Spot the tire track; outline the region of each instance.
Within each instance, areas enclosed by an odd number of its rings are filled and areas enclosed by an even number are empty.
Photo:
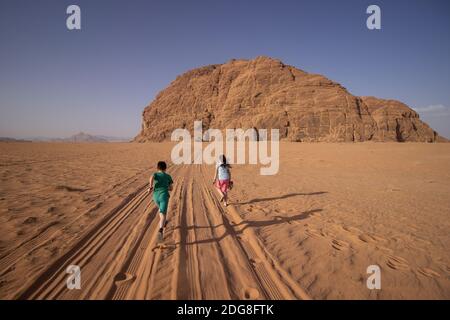
[[[170,221],[166,228],[164,237],[165,239],[161,246],[157,244],[156,252],[155,263],[147,273],[145,268],[143,273],[144,275],[144,279],[148,279],[147,281],[143,281],[141,284],[151,284],[145,288],[141,285],[141,289],[137,291],[144,293],[143,297],[146,299],[166,299],[170,296],[174,289],[171,287],[176,283],[173,276],[177,276],[176,263],[176,252],[179,251],[179,247],[174,240],[175,232],[179,227],[176,222],[182,211],[182,206],[179,205],[181,202],[185,187],[184,186],[184,178],[175,178],[177,184],[174,188],[174,191],[169,202],[169,207],[168,218]]]
[[[92,287],[94,292],[87,292],[83,298],[105,299],[143,299],[142,295],[138,292],[136,297],[132,296],[129,288],[134,282],[140,280],[136,278],[142,273],[138,269],[142,263],[148,265],[147,261],[155,262],[155,259],[149,259],[148,254],[150,251],[150,247],[156,243],[156,239],[159,220],[157,207],[151,202],[145,210],[142,206],[135,209],[135,218],[129,217],[121,230],[114,231],[118,234],[114,238],[115,242],[110,244],[109,248],[119,250],[109,259],[101,259],[101,257],[97,257],[96,261],[109,261],[107,270],[92,271],[94,281],[89,281],[91,289]],[[103,268],[104,263],[100,263],[99,268]],[[131,233],[128,228],[133,228]],[[179,168],[175,167],[174,172]],[[93,269],[91,261],[90,266]]]
[[[108,213],[104,219],[89,231],[73,246],[62,256],[53,263],[42,273],[33,282],[23,293],[18,296],[19,299],[42,299],[59,298],[63,296],[71,298],[90,298],[92,286],[98,280],[96,277],[101,279],[104,275],[97,273],[103,271],[107,268],[107,262],[100,259],[95,259],[96,256],[108,257],[112,263],[112,267],[116,267],[118,263],[112,258],[117,257],[123,257],[129,247],[129,243],[124,247],[121,246],[127,241],[134,240],[130,235],[130,229],[135,225],[146,225],[138,222],[145,218],[145,212],[149,208],[142,204],[148,197],[146,190],[148,183],[145,183],[136,190],[127,196],[121,203]],[[68,275],[64,271],[69,264],[79,265],[82,271],[83,276],[83,283],[87,284],[87,290],[67,290],[65,280]],[[83,272],[86,268],[88,270],[93,268],[93,272]],[[117,230],[122,226],[122,232],[117,233]],[[104,245],[109,241],[109,246]]]
[[[194,211],[198,225],[193,226],[197,230],[197,242],[190,244],[186,244],[198,247],[199,255],[200,259],[199,263],[200,269],[200,281],[202,289],[202,293],[205,299],[238,299],[240,288],[245,282],[245,277],[240,276],[240,281],[232,281],[233,275],[233,270],[227,261],[236,261],[236,257],[227,253],[224,249],[221,243],[228,240],[222,236],[226,234],[226,230],[220,224],[220,222],[211,220],[209,209],[206,205],[203,193],[202,184],[197,180],[200,174],[200,167],[194,167],[194,175],[193,179],[194,183],[193,195],[194,203]],[[234,283],[239,283],[239,288],[234,287]]]
[[[174,177],[174,190],[171,194],[168,216],[170,222],[165,233],[165,247],[157,246],[157,232],[159,220],[156,206],[149,201],[149,196],[146,192],[147,183],[141,185],[124,199],[67,251],[40,274],[17,298],[22,299],[191,299],[310,299],[307,294],[268,251],[252,228],[248,228],[245,221],[234,207],[223,208],[214,193],[213,187],[208,184],[202,166],[176,166],[171,173]],[[72,264],[80,266],[82,273],[82,290],[68,290],[66,286],[66,267]]]
[[[64,283],[63,279],[68,275],[64,272],[69,263],[79,265],[82,270],[84,264],[113,234],[118,227],[133,211],[137,206],[143,202],[146,196],[144,189],[147,186],[145,185],[129,196],[100,223],[86,235],[65,254],[56,261],[48,268],[38,278],[18,299],[43,298],[47,298],[58,286],[64,290]]]
[[[173,240],[175,244],[174,256],[172,261],[174,268],[171,277],[170,299],[174,300],[178,299],[178,286],[180,275],[180,268],[182,261],[181,255],[182,255],[181,247],[182,235],[181,227],[183,218],[182,216],[186,209],[186,196],[185,177],[183,177],[181,182],[182,186],[178,199],[178,208],[177,215],[173,217],[173,221],[176,221],[173,232]]]
[[[216,221],[220,221],[223,226],[226,236],[220,243],[226,256],[234,256],[233,260],[238,262],[238,268],[233,266],[234,273],[231,275],[236,278],[232,283],[240,284],[240,288],[235,288],[234,290],[238,289],[237,294],[237,299],[281,299],[282,295],[276,286],[272,286],[264,285],[268,282],[263,282],[260,275],[255,268],[253,264],[255,260],[250,258],[241,243],[242,239],[237,233],[229,220],[225,217],[225,213],[221,207],[222,206],[203,183],[203,191],[205,202],[211,215]]]
[[[195,300],[202,299],[202,294],[200,280],[200,275],[198,255],[198,246],[188,245],[190,243],[195,243],[197,239],[195,227],[195,218],[193,210],[194,206],[193,191],[193,179],[189,176],[185,195],[183,202],[183,209],[180,215],[179,235],[180,239],[180,248],[178,260],[178,270],[179,274],[177,284],[177,289],[176,293],[177,299],[191,299]]]
[[[211,212],[216,212],[222,216],[224,225],[226,225],[235,240],[236,245],[241,252],[245,255],[247,264],[252,272],[261,292],[266,299],[310,299],[306,292],[289,275],[270,254],[265,248],[257,235],[249,228],[245,228],[233,227],[228,216],[233,220],[233,224],[242,226],[246,224],[232,204],[228,206],[228,210],[222,208],[216,197],[213,196],[211,189],[206,186],[203,172],[202,170],[204,192],[210,205]],[[249,290],[244,298],[254,298],[254,290]],[[236,234],[243,234],[239,236]]]
[[[131,253],[128,261],[124,266],[120,274],[124,281],[116,282],[111,292],[108,296],[113,299],[144,299],[148,298],[153,299],[162,288],[167,289],[167,279],[161,276],[160,269],[160,262],[163,262],[166,257],[165,253],[171,249],[169,245],[164,245],[164,249],[157,244],[157,230],[159,227],[158,209],[155,207],[153,223],[147,225],[141,238],[136,245],[135,253]],[[183,179],[181,179],[175,179],[173,192],[171,192],[171,199],[169,203],[168,215],[175,211],[176,203],[173,198],[181,199],[181,195],[183,190],[183,183],[178,181]],[[166,241],[170,238],[173,232],[169,226],[165,232]],[[170,271],[173,271],[173,267],[169,262]],[[167,217],[172,220],[175,217]]]
[[[278,291],[278,296],[271,297],[271,299],[280,298],[280,294],[283,299],[298,299],[309,300],[311,299],[304,289],[289,275],[287,271],[283,269],[276,259],[270,254],[254,231],[246,227],[242,232],[243,236],[240,242],[243,249],[247,254],[250,260],[255,261],[255,271],[259,274],[261,279],[268,287],[278,289],[269,291],[276,294]],[[233,220],[237,221],[237,224],[245,223],[234,206],[230,205],[229,204],[228,211]]]
[[[0,258],[0,277],[3,276],[13,269],[13,267],[16,263],[36,250],[44,246],[60,235],[71,226],[77,222],[81,218],[95,211],[101,207],[105,200],[111,196],[110,193],[115,192],[122,192],[133,183],[136,182],[136,176],[126,179],[105,192],[106,193],[101,200],[68,223],[61,228],[54,230],[53,226],[58,225],[57,221],[52,222],[42,228],[39,233],[25,240],[9,251],[3,254]],[[119,191],[114,189],[120,185]]]

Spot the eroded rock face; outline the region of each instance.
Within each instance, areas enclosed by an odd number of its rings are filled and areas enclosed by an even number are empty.
[[[370,114],[377,124],[377,131],[374,137],[374,141],[395,141],[402,142],[406,141],[423,142],[435,142],[438,138],[437,133],[425,123],[420,120],[418,113],[399,101],[379,99],[374,97],[361,97],[362,101],[368,106]]]
[[[420,120],[417,113],[402,103],[392,100],[384,100],[371,97],[357,97],[352,95],[341,85],[317,74],[310,74],[285,64],[278,60],[266,57],[258,57],[253,60],[233,60],[223,64],[206,66],[189,71],[178,77],[165,89],[158,94],[156,98],[143,112],[142,130],[134,140],[140,142],[170,140],[172,131],[177,128],[185,128],[192,132],[194,121],[202,119],[204,130],[211,128],[220,129],[233,128],[280,129],[280,138],[290,141],[318,141],[341,142],[366,141],[412,141],[435,142],[439,138],[436,132]]]

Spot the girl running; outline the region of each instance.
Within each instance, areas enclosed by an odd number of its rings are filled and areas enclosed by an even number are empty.
[[[224,201],[223,202],[226,207],[228,205],[228,201],[227,192],[231,189],[232,185],[231,176],[231,166],[227,162],[225,155],[221,155],[217,164],[216,163],[216,168],[213,183],[221,196],[220,202]]]

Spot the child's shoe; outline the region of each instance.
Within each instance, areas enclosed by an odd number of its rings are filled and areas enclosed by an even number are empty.
[[[158,232],[158,241],[162,241],[163,239],[163,228],[160,228]]]

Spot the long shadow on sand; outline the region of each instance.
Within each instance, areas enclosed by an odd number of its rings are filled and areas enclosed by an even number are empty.
[[[230,235],[236,236],[243,233],[245,229],[250,228],[255,228],[281,224],[290,224],[306,219],[311,215],[315,213],[323,211],[323,209],[315,209],[313,210],[305,211],[299,214],[292,216],[274,216],[274,218],[270,220],[247,220],[243,221],[238,224],[231,225],[228,219],[224,219],[224,223],[212,226],[190,226],[186,229],[200,229],[204,228],[213,229],[223,226],[225,227],[225,232],[220,236],[209,239],[199,240],[192,242],[184,243],[184,245],[202,244],[221,241],[224,238]],[[242,226],[239,230],[235,230],[235,228]]]
[[[232,204],[239,205],[251,204],[255,203],[267,201],[277,200],[284,199],[297,196],[308,196],[319,195],[329,193],[325,191],[319,191],[321,192],[303,193],[292,193],[283,195],[276,197],[261,198],[257,198],[244,202],[236,203]]]
[[[260,220],[256,221],[252,220],[245,220],[240,223],[235,225],[235,227],[243,225],[244,227],[238,232],[242,233],[246,228],[253,227],[263,227],[280,224],[291,224],[294,222],[303,220],[309,217],[311,214],[323,211],[323,209],[315,209],[313,210],[305,211],[299,214],[292,216],[281,216],[277,215],[271,220]]]

